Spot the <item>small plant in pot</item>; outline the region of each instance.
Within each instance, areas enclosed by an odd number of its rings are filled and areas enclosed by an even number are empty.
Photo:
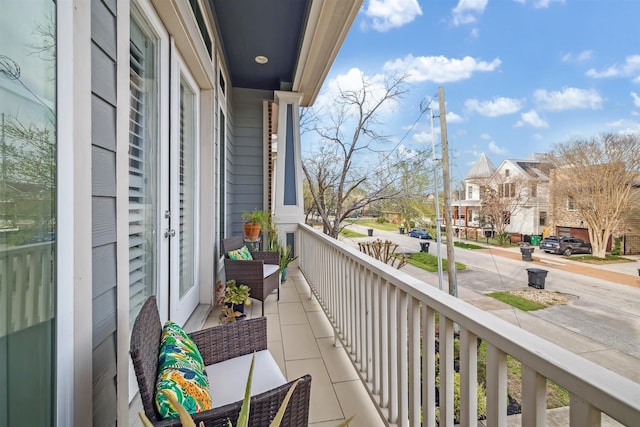
[[[242,284],[237,284],[235,280],[228,280],[226,284],[224,300],[225,306],[223,309],[223,315],[225,320],[230,319],[224,323],[245,317],[244,316],[244,306],[250,304],[249,295],[250,290],[249,286]]]
[[[284,247],[282,246],[279,247],[279,263],[281,275],[281,280],[283,283],[286,278],[287,270],[289,264],[294,261],[299,257],[295,256],[292,256],[292,247],[288,245]]]
[[[243,231],[246,239],[249,240],[254,241],[258,239],[262,228],[264,224],[266,224],[270,217],[270,213],[269,212],[256,209],[252,211],[244,211],[242,215],[243,225]]]

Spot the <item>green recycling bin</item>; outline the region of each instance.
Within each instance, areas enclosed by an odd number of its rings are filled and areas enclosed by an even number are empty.
[[[530,242],[532,246],[539,246],[541,240],[541,236],[533,235],[532,235],[530,239]]]

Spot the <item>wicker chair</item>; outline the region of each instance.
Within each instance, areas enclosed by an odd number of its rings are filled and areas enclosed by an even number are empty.
[[[150,297],[145,303],[136,319],[133,327],[130,345],[130,352],[145,413],[154,426],[181,426],[179,418],[161,419],[154,403],[154,396],[162,328],[156,303],[155,297]],[[191,337],[195,342],[203,358],[205,366],[229,359],[267,349],[266,318],[261,317],[214,327],[191,333]],[[293,381],[269,391],[253,396],[251,400],[249,426],[267,426],[276,414],[287,392],[293,383]],[[307,426],[308,422],[311,377],[305,374],[297,385],[285,412],[282,426]],[[192,415],[197,426],[202,420],[206,427],[227,427],[229,419],[235,424],[243,401],[230,404]],[[215,388],[215,379],[211,380]]]
[[[279,267],[279,252],[252,251],[253,260],[235,260],[228,258],[227,252],[238,249],[245,244],[241,236],[236,236],[223,240],[223,249],[225,256],[224,262],[225,268],[225,276],[226,280],[235,280],[239,284],[244,284],[250,286],[250,297],[258,300],[262,302],[262,314],[264,317],[264,302],[268,295],[277,289],[277,300],[279,300],[279,269],[271,268],[271,271],[265,273],[265,265],[269,264],[274,265]]]

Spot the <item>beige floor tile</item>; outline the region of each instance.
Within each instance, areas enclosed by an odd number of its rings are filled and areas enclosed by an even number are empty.
[[[310,423],[307,425],[310,427],[335,427],[345,420],[343,419],[337,419],[339,420],[324,421],[326,422]]]
[[[321,422],[340,419],[344,417],[342,411],[323,361],[319,358],[305,360],[291,361],[286,361],[287,371],[290,380],[306,374],[312,375],[310,406],[309,423]]]
[[[309,298],[310,297],[304,295],[300,295],[300,298],[303,305],[306,311],[310,312],[311,311],[322,311],[322,307],[315,297]]]
[[[334,331],[332,326],[322,311],[314,311],[310,312],[307,312],[306,315],[316,338],[334,337]]]
[[[308,324],[309,322],[303,307],[300,302],[280,302],[279,307],[279,313],[280,321],[281,325],[300,324]]]
[[[346,417],[353,415],[354,417],[348,426],[353,427],[366,427],[385,426],[367,392],[359,380],[343,382],[334,384],[334,388],[339,400],[343,411]]]
[[[285,360],[288,361],[302,359],[320,358],[321,355],[313,335],[311,328],[308,324],[295,324],[293,325],[282,325],[281,327]]]
[[[282,338],[280,324],[280,318],[279,314],[273,313],[265,313],[265,317],[267,317],[267,341],[282,341]]]
[[[300,298],[294,285],[287,284],[281,286],[280,293],[280,303],[287,302],[300,302]]]
[[[317,343],[331,379],[333,383],[355,380],[359,380],[359,377],[343,347],[335,347],[333,338],[325,338],[323,339],[318,339]]]
[[[277,314],[278,312],[278,308],[277,293],[272,293],[266,298],[265,305],[265,315],[274,313]],[[262,308],[260,301],[254,300],[253,306],[255,310],[255,315],[260,317]]]

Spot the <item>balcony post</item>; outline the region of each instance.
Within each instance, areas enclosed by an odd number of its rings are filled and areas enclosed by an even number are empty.
[[[297,223],[304,221],[303,191],[302,186],[303,178],[301,152],[299,118],[299,111],[302,94],[293,92],[275,91],[275,97],[278,107],[277,152],[275,160],[275,182],[273,206],[274,212],[274,220],[277,225],[281,242],[292,245],[295,256],[296,251],[294,236],[297,230]]]

